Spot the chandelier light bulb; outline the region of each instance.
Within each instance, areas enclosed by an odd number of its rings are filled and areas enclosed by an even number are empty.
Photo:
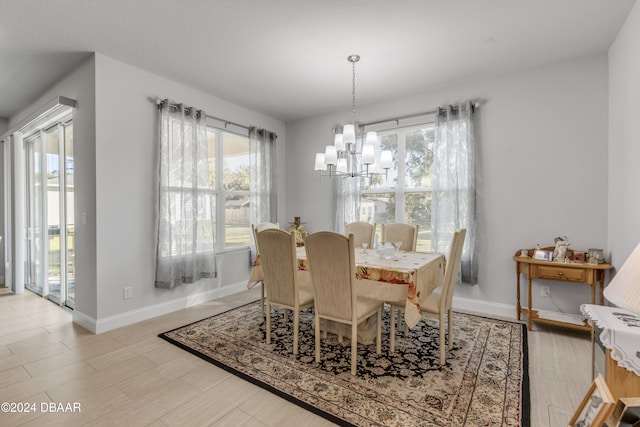
[[[329,145],[331,146],[326,146],[325,153],[325,161],[326,165],[336,165],[337,161],[337,151],[335,145]]]
[[[355,130],[355,128],[353,124],[345,124],[343,130],[343,142],[346,144],[354,144],[356,139]]]
[[[369,144],[365,144],[363,147],[362,154],[362,163],[365,165],[370,165],[374,163],[375,161],[375,151],[374,146]]]
[[[380,167],[383,169],[389,169],[393,167],[392,152],[388,150],[384,150],[381,152]]]
[[[336,134],[334,140],[334,144],[337,150],[339,151],[343,151],[346,149],[346,145],[344,142],[343,134]]]
[[[318,171],[326,171],[327,167],[325,161],[325,154],[323,153],[316,153],[315,164],[315,170]]]

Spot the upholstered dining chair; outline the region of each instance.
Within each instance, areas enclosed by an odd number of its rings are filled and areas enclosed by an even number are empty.
[[[350,233],[354,235],[354,246],[358,248],[362,247],[363,243],[367,244],[369,248],[373,248],[374,241],[376,228],[376,223],[371,224],[366,222],[359,221],[346,224],[345,229],[345,234],[349,235]]]
[[[305,243],[308,264],[313,284],[315,300],[315,348],[316,362],[320,363],[320,319],[327,321],[351,325],[351,374],[356,375],[357,347],[357,333],[358,323],[376,314],[376,353],[381,354],[381,319],[383,302],[368,298],[358,296],[356,292],[356,272],[353,233],[348,237],[337,233],[325,231],[315,233],[308,236]]]
[[[264,222],[256,225],[251,224],[252,233],[254,240],[256,248],[256,254],[259,255],[260,251],[257,239],[257,233],[264,230],[269,229],[279,229],[279,223]],[[264,282],[261,285],[261,309],[263,314],[265,311],[265,306],[264,302],[265,298],[265,287]]]
[[[399,223],[394,223],[390,224],[382,224],[382,243],[391,242],[397,242],[401,241],[402,243],[400,250],[409,251],[415,251],[416,249],[419,225],[412,226],[407,224]]]
[[[448,331],[447,336],[449,350],[453,347],[452,299],[461,261],[461,257],[466,233],[466,229],[461,229],[454,233],[447,262],[442,286],[440,292],[434,292],[419,300],[420,307],[422,315],[428,317],[437,318],[439,322],[439,336],[440,364],[443,366],[446,360],[445,343],[445,317]],[[396,309],[404,314],[404,302],[391,302],[390,334],[393,337],[395,333],[394,322]],[[395,350],[391,339],[390,348],[391,353]],[[405,335],[407,335],[408,330],[405,323]]]
[[[314,299],[311,291],[300,286],[298,278],[298,263],[296,253],[296,241],[295,232],[288,233],[278,229],[272,228],[257,232],[257,241],[262,250],[261,259],[265,282],[269,283],[266,289],[266,343],[271,344],[271,316],[272,306],[277,306],[293,311],[293,354],[298,354],[299,324],[300,310],[313,305]]]

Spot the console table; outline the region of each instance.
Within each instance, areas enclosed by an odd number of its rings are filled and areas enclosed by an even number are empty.
[[[532,309],[532,280],[537,279],[586,284],[591,286],[591,304],[596,304],[596,289],[598,282],[600,286],[600,304],[603,303],[603,292],[605,271],[613,267],[608,263],[595,264],[570,262],[564,263],[532,259],[535,249],[527,249],[527,257],[521,256],[521,250],[517,251],[513,257],[516,264],[517,288],[517,319],[521,321],[521,314],[525,314],[527,318],[527,328],[531,331],[533,322],[538,322],[588,331],[593,330],[589,322],[573,323],[571,316],[558,313],[541,313],[536,309]],[[521,307],[520,274],[527,276],[527,307]],[[548,251],[553,251],[553,247],[541,248]],[[569,249],[568,256],[573,252]]]

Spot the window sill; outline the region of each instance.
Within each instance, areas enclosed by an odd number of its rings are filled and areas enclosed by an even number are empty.
[[[251,251],[249,246],[238,246],[240,247],[227,248],[220,250],[216,250],[216,255],[220,255],[231,254],[236,253],[247,252]]]

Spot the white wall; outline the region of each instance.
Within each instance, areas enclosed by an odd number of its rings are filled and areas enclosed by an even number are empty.
[[[4,225],[4,173],[0,172],[0,236],[5,236]],[[4,237],[0,243],[0,284],[4,283],[4,268],[5,264],[4,247],[5,244]],[[0,136],[4,134],[8,128],[8,120],[0,118]],[[4,165],[4,147],[0,141],[0,165]]]
[[[640,191],[638,187],[640,180],[640,138],[638,137],[640,113],[640,29],[640,3],[636,3],[609,51],[609,158],[608,209],[609,213],[608,234],[609,240],[608,245],[614,266],[618,269],[640,241]]]
[[[96,207],[98,330],[104,330],[184,306],[193,302],[197,295],[213,297],[245,289],[249,270],[249,251],[234,252],[218,255],[218,278],[205,280],[171,289],[158,289],[154,287],[154,195],[155,157],[157,145],[157,111],[150,99],[165,98],[203,109],[210,115],[227,119],[234,122],[267,128],[277,133],[278,162],[284,165],[285,139],[284,123],[115,60],[96,53]],[[122,300],[122,287],[133,286],[133,299]],[[279,197],[279,217],[284,219],[285,197]],[[284,193],[285,174],[281,174],[279,195]]]
[[[479,259],[479,286],[458,286],[455,296],[498,304],[514,316],[516,287],[513,256],[518,248],[552,245],[554,236],[565,235],[571,237],[573,248],[605,247],[607,223],[606,193],[607,187],[607,61],[605,54],[554,64],[510,75],[498,76],[489,80],[463,82],[426,93],[357,108],[357,121],[367,122],[432,110],[439,105],[471,99],[481,101],[482,105],[476,116],[476,131],[478,144],[477,185]],[[287,182],[287,217],[302,216],[310,232],[333,228],[333,183],[326,179],[321,182],[313,170],[314,155],[332,141],[332,127],[349,119],[349,111],[287,124],[288,151],[287,175],[297,177]],[[534,307],[579,314],[579,303],[589,301],[589,289],[583,285],[554,283],[549,298],[541,298],[538,290],[534,288]]]
[[[75,71],[51,88],[32,104],[9,119],[8,128],[13,126],[56,96],[65,96],[77,100],[77,107],[74,111],[74,124],[76,248],[76,305],[73,315],[74,321],[94,332],[101,332],[171,311],[246,288],[249,266],[249,250],[231,252],[218,255],[218,278],[167,290],[154,288],[154,233],[153,228],[154,160],[157,143],[157,111],[150,99],[165,98],[202,108],[209,114],[236,122],[266,128],[277,133],[277,162],[282,165],[285,160],[286,131],[282,122],[96,53]],[[282,167],[278,185],[278,215],[284,223],[286,198],[285,193],[285,173]],[[122,287],[133,286],[133,299],[122,300]],[[87,224],[81,224],[82,213],[86,213]]]
[[[85,225],[76,220],[75,235],[76,288],[74,317],[80,314],[94,319],[97,313],[96,276],[95,222],[93,220],[95,216],[95,63],[93,55],[66,77],[48,90],[24,110],[10,118],[9,127],[14,127],[24,119],[57,96],[63,96],[77,100],[77,108],[73,111],[74,129],[74,168],[75,178],[74,182],[76,201],[74,210],[75,218],[80,219],[82,212],[86,212],[90,221]]]
[[[5,217],[4,213],[5,209],[4,204],[4,170],[0,170],[0,236],[4,236],[3,237],[0,242],[0,285],[5,283],[5,253],[4,249],[5,245],[5,234],[4,225]],[[4,143],[0,140],[0,165],[4,165]],[[0,131],[0,136],[3,132],[5,131]]]

